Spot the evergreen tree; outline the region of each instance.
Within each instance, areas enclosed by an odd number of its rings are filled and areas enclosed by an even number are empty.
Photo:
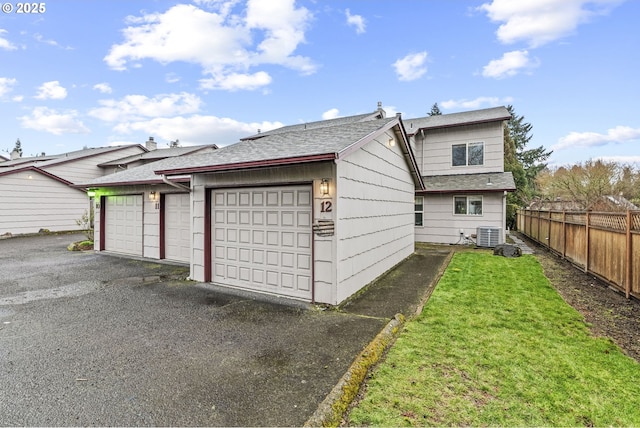
[[[512,117],[507,123],[505,130],[504,166],[505,171],[512,172],[517,190],[507,195],[507,225],[510,229],[516,226],[516,209],[528,205],[536,194],[536,176],[547,167],[545,162],[552,153],[541,146],[531,149],[527,148],[532,138],[531,131],[533,126],[525,121],[524,116],[518,116],[511,104],[507,108]]]
[[[21,146],[21,143],[19,139],[19,137],[16,142],[13,150],[11,151],[16,151],[19,155],[21,158],[23,153]]]
[[[429,115],[427,116],[442,115],[442,113],[437,103],[434,103],[429,113],[426,113]]]

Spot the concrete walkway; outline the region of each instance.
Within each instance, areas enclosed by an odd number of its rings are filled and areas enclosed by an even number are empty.
[[[507,232],[507,236],[522,250],[522,254],[532,254],[534,253],[533,249],[526,244],[517,234],[512,232],[508,230]]]

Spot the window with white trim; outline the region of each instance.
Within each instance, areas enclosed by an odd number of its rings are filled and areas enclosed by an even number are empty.
[[[483,200],[482,196],[454,196],[454,215],[483,215]]]
[[[452,166],[476,166],[484,164],[484,142],[474,142],[472,143],[456,144],[452,145]]]
[[[415,221],[415,226],[423,226],[423,216],[424,202],[424,198],[421,196],[416,196],[414,201]]]

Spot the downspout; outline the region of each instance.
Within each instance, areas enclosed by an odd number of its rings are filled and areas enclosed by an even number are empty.
[[[162,181],[166,184],[179,189],[190,193],[191,192],[191,188],[183,185],[182,184],[173,182],[168,179],[165,175],[161,175]]]

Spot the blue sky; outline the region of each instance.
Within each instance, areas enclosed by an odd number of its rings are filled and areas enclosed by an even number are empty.
[[[18,2],[1,1],[0,21],[0,153],[7,155],[19,137],[25,155],[52,154],[89,147],[143,142],[152,135],[162,148],[177,138],[182,145],[235,143],[240,137],[279,126],[374,111],[379,101],[390,116],[401,112],[404,118],[423,117],[437,102],[444,114],[509,104],[533,126],[531,147],[542,145],[554,151],[549,163],[554,167],[598,158],[640,164],[640,1],[632,0],[456,0],[346,1],[278,0],[108,1],[61,0],[42,3],[38,13],[17,13]]]

